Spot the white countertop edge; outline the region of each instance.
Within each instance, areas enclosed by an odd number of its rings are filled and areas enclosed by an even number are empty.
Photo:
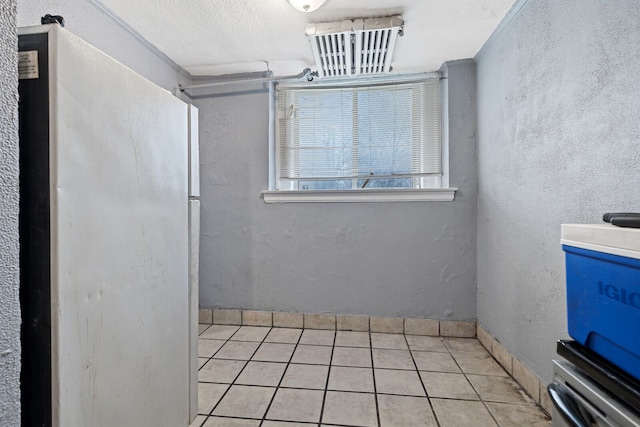
[[[561,244],[564,245],[598,252],[616,255],[625,257],[629,258],[640,259],[640,252],[635,251],[621,248],[614,247],[581,242],[574,241],[566,239],[561,239]]]

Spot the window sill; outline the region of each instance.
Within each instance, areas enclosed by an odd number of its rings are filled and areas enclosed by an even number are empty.
[[[342,203],[365,202],[396,202],[453,201],[458,188],[444,188],[440,189],[392,189],[341,190],[303,191],[263,191],[262,196],[265,203]]]

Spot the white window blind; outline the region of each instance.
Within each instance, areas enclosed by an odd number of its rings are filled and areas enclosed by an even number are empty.
[[[439,82],[435,79],[425,81],[354,87],[319,87],[312,88],[278,87],[277,100],[277,171],[280,189],[291,190],[384,188],[423,188],[426,182],[437,182],[425,178],[441,175],[441,159]]]

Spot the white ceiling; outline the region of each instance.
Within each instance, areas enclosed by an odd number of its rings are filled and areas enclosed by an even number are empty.
[[[474,57],[516,0],[328,0],[324,6],[312,13],[301,13],[284,0],[99,0],[102,4],[127,23],[161,51],[193,75],[215,75],[272,70],[276,76],[296,74],[306,67],[315,70],[310,45],[304,33],[306,23],[329,22],[347,19],[401,15],[404,20],[404,36],[398,39],[392,65],[396,73],[420,72],[437,70],[444,61]]]

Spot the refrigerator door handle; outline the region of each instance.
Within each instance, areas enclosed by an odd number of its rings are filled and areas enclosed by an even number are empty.
[[[557,383],[550,383],[547,388],[550,397],[554,405],[565,421],[572,427],[590,427],[593,425],[591,421],[585,418],[585,414],[580,409],[580,403],[573,398],[567,388],[561,384]]]

